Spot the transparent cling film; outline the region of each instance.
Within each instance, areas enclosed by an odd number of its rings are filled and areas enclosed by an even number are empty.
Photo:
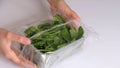
[[[65,59],[66,58],[67,58],[72,55],[78,51],[80,51],[81,46],[85,41],[87,37],[89,31],[88,30],[81,22],[77,22],[73,20],[68,21],[64,21],[61,17],[58,17],[54,18],[54,20],[50,20],[40,21],[42,22],[38,21],[37,23],[34,22],[26,25],[20,26],[21,27],[17,30],[17,34],[18,33],[25,36],[29,37],[32,41],[35,40],[35,41],[39,39],[39,41],[35,42],[35,45],[34,42],[31,42],[34,44],[32,44],[29,46],[22,46],[21,51],[21,53],[19,57],[23,56],[21,55],[25,55],[29,58],[26,59],[28,59],[34,63],[39,67],[37,68],[49,68],[53,65]],[[38,26],[44,30],[37,30],[37,33],[34,32],[34,29],[31,30],[33,30],[33,34],[29,33],[29,31],[27,31],[28,34],[31,34],[27,36],[25,31],[30,28],[31,28],[31,27],[36,29],[37,27],[38,29]],[[35,46],[37,42],[41,41],[45,40],[45,42],[44,46],[46,46],[46,48],[44,47],[37,48],[37,46]],[[47,26],[47,28],[40,26],[46,23],[51,26]],[[67,28],[69,35],[63,34],[64,33],[65,33],[66,28]],[[60,37],[61,37],[61,33],[62,34],[66,36],[62,36],[62,39],[62,40],[57,37]],[[43,42],[40,42],[39,45],[42,45]],[[63,43],[64,45],[59,46],[59,44],[60,44]],[[54,45],[55,44],[56,46],[52,48],[51,46],[55,46]],[[79,35],[80,33],[82,34],[80,37]],[[54,26],[50,25],[53,24],[54,24]],[[49,44],[48,41],[51,41]],[[67,35],[67,39],[66,37]],[[55,43],[53,44],[51,43]],[[39,22],[41,23],[38,23]],[[46,29],[43,29],[44,28]],[[63,30],[65,31],[62,31]],[[81,31],[82,30],[84,31]],[[60,36],[59,35],[60,33]],[[79,39],[78,37],[79,36]],[[70,37],[72,38],[69,38]]]

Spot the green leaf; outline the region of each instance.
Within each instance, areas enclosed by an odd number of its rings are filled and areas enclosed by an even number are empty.
[[[79,39],[83,36],[84,32],[84,31],[82,27],[79,27],[78,34],[77,40],[78,39]]]
[[[65,43],[58,45],[57,48],[59,49],[67,45],[67,43]]]
[[[32,26],[30,27],[24,31],[27,36],[30,37],[34,35],[38,30],[35,26]]]
[[[61,39],[57,36],[55,37],[54,38],[54,44],[57,45],[60,43]]]
[[[66,26],[63,27],[65,28],[61,30],[61,34],[63,38],[64,39],[68,42],[72,41],[71,40],[70,34]]]
[[[57,14],[54,16],[54,23],[59,24],[61,23],[65,23],[65,20],[61,15]]]
[[[39,41],[39,42],[32,44],[38,49],[44,48],[45,42],[43,41]]]
[[[50,46],[54,44],[52,43],[55,41],[52,40],[48,40],[50,41],[46,41],[47,43],[46,47],[47,45],[46,49],[50,44]]]
[[[60,40],[59,43],[62,44],[62,43],[66,43],[66,41],[62,36],[61,32],[57,34],[59,35],[58,36]]]
[[[40,30],[44,30],[48,29],[52,27],[52,23],[50,22],[45,22],[45,23],[38,25],[38,29]]]
[[[73,28],[71,28],[70,31],[70,33],[72,40],[75,39],[77,39],[78,35],[77,31]]]

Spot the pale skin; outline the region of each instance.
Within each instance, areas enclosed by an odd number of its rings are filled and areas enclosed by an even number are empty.
[[[0,52],[8,59],[12,61],[22,67],[30,66],[32,68],[36,68],[36,66],[29,61],[27,60],[23,60],[18,57],[18,53],[13,49],[11,48],[11,44],[13,41],[23,44],[27,45],[31,44],[30,38],[29,40],[28,38],[17,34],[12,32],[5,29],[0,28]],[[57,13],[55,12],[59,12],[67,17],[71,19],[73,19],[77,21],[80,21],[80,19],[78,15],[66,4],[64,0],[48,0],[48,1],[50,4],[50,6],[52,14]]]

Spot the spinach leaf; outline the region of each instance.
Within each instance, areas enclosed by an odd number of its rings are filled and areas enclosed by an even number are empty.
[[[28,37],[30,37],[34,35],[34,33],[35,35],[38,30],[35,26],[32,26],[30,27],[24,31]]]
[[[48,29],[52,27],[52,23],[50,22],[46,22],[42,24],[40,24],[38,25],[38,29],[42,31],[43,30],[44,30]]]
[[[54,16],[54,23],[56,24],[65,23],[65,20],[61,15],[57,14]]]
[[[55,37],[54,38],[54,44],[57,45],[60,43],[61,39],[57,36]]]
[[[80,26],[78,31],[78,35],[77,39],[79,39],[83,36],[84,32],[83,28]]]
[[[57,48],[59,49],[67,45],[67,43],[65,43],[58,45]]]
[[[77,39],[78,35],[77,31],[73,28],[70,29],[70,33],[72,40],[73,40]]]
[[[63,27],[65,28],[61,30],[61,34],[63,38],[64,39],[68,42],[72,41],[71,40],[70,34],[66,26]]]

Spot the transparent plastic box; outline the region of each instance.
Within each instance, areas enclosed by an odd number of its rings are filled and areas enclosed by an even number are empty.
[[[81,25],[84,30],[84,33],[83,37],[71,43],[66,45],[66,46],[59,49],[51,53],[46,53],[44,54],[40,52],[36,51],[37,50],[33,45],[29,46],[23,46],[23,50],[22,48],[20,56],[22,55],[26,55],[29,59],[31,61],[35,63],[38,67],[39,68],[49,68],[53,65],[65,59],[66,58],[70,57],[70,56],[79,51],[80,51],[80,49],[84,42],[86,38],[87,32],[87,30],[83,24],[79,22],[73,21],[75,20],[71,20],[63,24],[59,25],[57,25],[58,28],[59,27],[65,25],[69,25],[73,23],[75,24],[78,29]],[[34,21],[31,22],[18,27],[16,30],[15,28],[15,32],[21,35],[22,35],[26,36],[25,35],[24,31],[29,27],[31,26],[35,26],[41,23],[41,24],[45,22],[46,21],[52,21],[53,19],[51,18],[43,21],[38,20]],[[46,30],[43,32],[46,32],[55,28],[57,27],[55,25],[55,27],[54,27],[51,29]],[[39,34],[41,34],[40,32]]]

